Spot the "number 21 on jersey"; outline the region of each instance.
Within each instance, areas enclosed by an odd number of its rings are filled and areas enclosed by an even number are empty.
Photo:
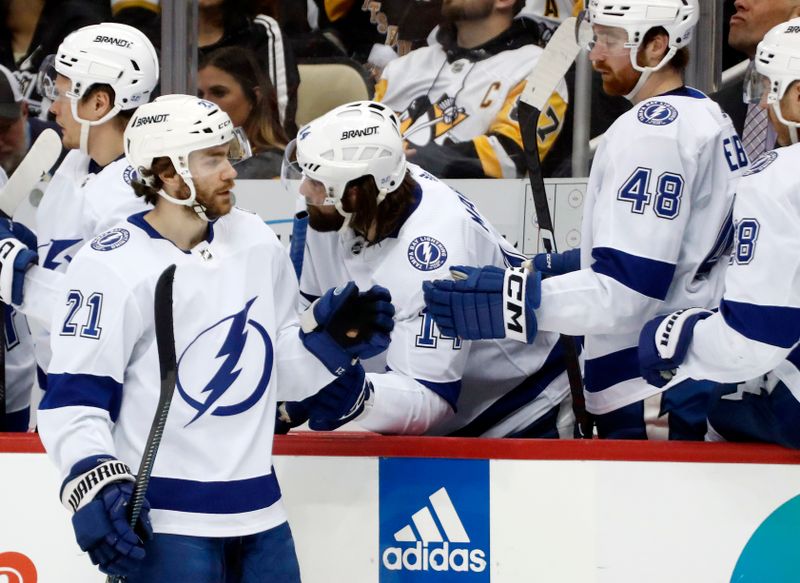
[[[99,325],[103,301],[103,294],[95,292],[84,298],[84,294],[81,291],[73,289],[68,293],[67,300],[68,311],[60,332],[61,336],[75,336],[79,334],[81,337],[91,339],[99,339],[101,335],[102,329]],[[84,323],[78,320],[78,315],[84,306],[89,310]]]

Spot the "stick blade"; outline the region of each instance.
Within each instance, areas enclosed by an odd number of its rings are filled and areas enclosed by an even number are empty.
[[[62,150],[61,139],[53,129],[46,129],[39,136],[17,168],[10,177],[4,188],[0,192],[0,210],[10,217],[14,214],[21,201],[28,195],[42,176],[50,170],[58,158]]]

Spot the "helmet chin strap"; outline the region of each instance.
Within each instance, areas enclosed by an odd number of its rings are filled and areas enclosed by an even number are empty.
[[[89,155],[88,148],[89,132],[91,127],[100,125],[105,123],[114,117],[121,111],[121,107],[115,104],[106,114],[99,119],[94,121],[85,120],[79,116],[77,110],[78,98],[73,96],[70,100],[71,113],[74,119],[80,123],[80,129],[79,148],[82,154]]]
[[[206,222],[211,222],[207,214],[207,208],[198,201],[197,200],[196,190],[190,175],[185,175],[181,173],[181,176],[188,187],[190,191],[190,197],[186,199],[179,199],[167,193],[163,188],[157,192],[158,194],[170,202],[177,205],[190,207],[196,214],[199,218]]]
[[[336,201],[334,205],[339,214],[344,217],[343,223],[338,232],[345,232],[349,227],[351,218],[353,213],[350,213],[344,210],[343,207],[341,198]],[[380,189],[376,200],[379,206],[385,199],[388,193],[387,189]]]
[[[798,122],[790,122],[784,118],[780,105],[780,100],[777,100],[771,104],[773,111],[780,122],[781,123],[788,128],[790,140],[792,145],[797,144],[800,138],[798,135]]]
[[[631,63],[634,69],[641,73],[639,79],[632,90],[623,97],[636,104],[636,97],[650,78],[653,73],[662,69],[673,57],[677,51],[676,47],[671,47],[656,67],[641,67],[636,61],[638,54],[638,46],[635,51],[631,48]]]

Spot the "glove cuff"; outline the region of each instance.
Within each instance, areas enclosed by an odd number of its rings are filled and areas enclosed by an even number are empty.
[[[67,477],[61,490],[61,502],[66,508],[74,513],[90,503],[101,490],[110,483],[121,481],[135,482],[135,478],[126,464],[117,459],[105,456],[101,458],[88,458],[74,465],[71,475]],[[81,466],[85,467],[89,461],[99,462],[88,471],[76,475],[76,470],[81,471]]]
[[[529,272],[523,267],[512,267],[505,270],[502,293],[503,299],[503,322],[506,338],[528,343],[528,334],[526,314],[526,291]]]

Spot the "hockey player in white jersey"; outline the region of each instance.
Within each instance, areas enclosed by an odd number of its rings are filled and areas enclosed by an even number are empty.
[[[312,302],[328,288],[353,279],[360,287],[379,285],[389,289],[398,312],[388,352],[364,364],[374,392],[362,410],[353,410],[351,417],[364,429],[387,434],[420,434],[507,437],[572,437],[573,422],[566,375],[555,334],[541,334],[532,346],[504,340],[472,343],[441,334],[425,311],[422,296],[422,281],[444,273],[452,263],[474,262],[503,266],[519,263],[522,259],[468,200],[418,166],[406,162],[397,117],[385,104],[364,101],[343,105],[304,126],[287,152],[284,175],[306,200],[309,222],[300,286],[305,303]],[[285,405],[293,425],[311,415],[311,429],[332,429],[342,424],[342,416],[325,414],[328,408],[337,414],[336,402],[348,394],[335,383],[303,405]]]
[[[62,139],[65,148],[71,149],[50,182],[36,212],[36,231],[38,239],[38,263],[26,271],[24,284],[17,282],[20,293],[13,304],[27,316],[34,332],[37,363],[45,371],[49,360],[49,340],[47,334],[63,273],[78,250],[85,242],[120,220],[147,207],[144,202],[130,195],[130,184],[135,172],[123,156],[123,133],[127,122],[135,108],[148,101],[158,81],[159,64],[155,50],[145,35],[132,27],[110,22],[81,28],[68,36],[43,68],[43,91],[52,102],[50,110],[63,132]]]
[[[800,161],[798,130],[800,125],[800,49],[800,19],[793,19],[772,29],[758,46],[755,63],[758,74],[751,82],[750,101],[760,100],[777,132],[779,148],[760,157],[739,183],[734,208],[735,244],[725,282],[725,291],[718,312],[701,309],[681,311],[654,319],[642,331],[639,348],[643,377],[659,387],[675,376],[708,379],[734,384],[714,397],[709,415],[709,438],[736,441],[766,441],[800,449],[800,281],[800,236],[796,230],[800,220],[800,196],[793,178]]]
[[[425,302],[441,330],[467,338],[504,336],[527,325],[528,337],[538,329],[585,337],[585,393],[587,410],[594,415],[601,438],[703,439],[711,383],[687,382],[658,389],[640,377],[637,350],[640,327],[656,313],[689,306],[715,307],[721,297],[725,262],[718,260],[730,243],[732,228],[730,214],[736,182],[747,166],[746,155],[729,119],[706,95],[683,85],[682,72],[688,57],[687,47],[699,15],[698,0],[629,0],[625,12],[604,1],[591,1],[580,36],[587,42],[594,68],[600,72],[606,93],[627,96],[635,105],[611,126],[597,152],[590,176],[583,211],[580,269],[540,281],[538,273],[521,279],[528,287],[516,287],[518,273],[465,267],[452,270],[458,281],[442,280],[429,287]]]
[[[91,240],[72,261],[54,322],[49,387],[39,410],[39,430],[48,454],[65,477],[60,498],[71,512],[78,543],[105,573],[127,575],[129,583],[161,581],[215,583],[222,581],[299,581],[298,565],[271,459],[276,399],[304,399],[339,375],[349,377],[359,358],[385,349],[392,323],[392,305],[379,289],[359,294],[353,286],[327,292],[312,314],[306,316],[302,338],[296,312],[297,283],[289,257],[272,231],[256,215],[231,207],[235,173],[230,161],[248,150],[243,136],[216,105],[192,96],[170,95],[140,107],[126,129],[126,156],[141,176],[134,189],[155,207],[134,215]],[[177,264],[172,301],[177,372],[176,389],[146,495],[150,508],[142,513],[135,532],[127,524],[126,506],[159,395],[159,351],[154,334],[154,284],[169,264]],[[343,312],[362,325],[344,334]]]

